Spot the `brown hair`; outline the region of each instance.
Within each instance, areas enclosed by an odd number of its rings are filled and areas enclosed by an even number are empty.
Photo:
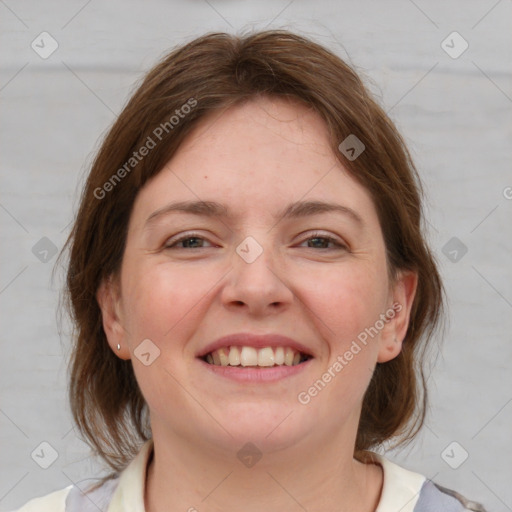
[[[355,71],[332,52],[304,37],[285,31],[272,30],[240,36],[218,33],[207,34],[174,50],[149,72],[108,132],[94,161],[82,194],[79,211],[65,247],[71,252],[67,274],[67,298],[75,329],[70,365],[70,403],[74,420],[93,450],[116,472],[121,471],[138,452],[142,443],[151,437],[147,406],[136,381],[131,362],[119,359],[109,347],[102,325],[101,312],[95,296],[102,280],[117,275],[122,261],[129,219],[136,195],[148,180],[162,169],[188,134],[207,113],[246,101],[258,95],[270,95],[302,101],[322,117],[328,128],[333,151],[347,170],[370,192],[377,209],[386,246],[389,272],[392,277],[401,269],[417,271],[418,285],[402,350],[395,359],[377,366],[364,398],[355,449],[357,455],[392,438],[402,442],[412,439],[424,422],[427,398],[423,365],[424,352],[442,316],[443,288],[433,257],[424,240],[421,184],[403,140],[382,108],[373,100]],[[338,150],[338,145],[352,133],[365,144],[365,151],[352,162]],[[157,140],[155,133],[162,135],[155,147],[139,160],[130,160],[141,147]]]

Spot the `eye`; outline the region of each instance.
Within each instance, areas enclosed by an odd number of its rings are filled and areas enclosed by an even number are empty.
[[[198,249],[204,247],[204,242],[209,243],[207,240],[196,233],[190,233],[176,239],[171,238],[166,242],[165,247],[167,249]]]
[[[308,243],[308,248],[327,249],[333,249],[338,250],[342,249],[346,250],[348,249],[346,245],[342,243],[337,239],[331,236],[321,233],[314,233],[313,235],[302,242],[303,243]],[[335,247],[329,247],[329,244],[333,245]]]

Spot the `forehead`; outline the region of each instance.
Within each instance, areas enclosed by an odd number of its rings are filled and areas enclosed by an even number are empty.
[[[187,153],[205,147],[218,151],[202,155],[206,159],[214,158],[220,154],[226,157],[233,155],[238,159],[242,150],[251,150],[245,157],[244,161],[256,163],[267,158],[275,161],[281,155],[287,157],[287,162],[299,161],[307,154],[315,155],[320,154],[334,163],[334,157],[330,148],[326,123],[314,110],[298,100],[269,97],[259,97],[211,114],[202,119],[176,153],[174,160],[183,159]]]
[[[146,216],[173,200],[198,200],[228,203],[231,211],[253,215],[272,214],[283,209],[283,204],[301,200],[321,200],[340,203],[355,210],[369,210],[366,214],[375,214],[369,193],[352,177],[333,153],[330,145],[326,123],[315,111],[300,102],[271,98],[259,98],[211,114],[201,120],[163,169],[145,185],[137,197],[135,210]]]

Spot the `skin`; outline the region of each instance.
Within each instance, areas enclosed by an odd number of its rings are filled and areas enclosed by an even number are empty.
[[[163,170],[139,191],[130,219],[126,246],[119,278],[103,282],[97,295],[109,344],[120,358],[131,359],[138,383],[150,409],[155,453],[148,470],[144,503],[148,512],[168,510],[233,511],[329,510],[372,511],[377,506],[382,486],[381,466],[356,462],[353,454],[362,399],[377,362],[386,362],[398,355],[406,332],[417,280],[415,273],[401,273],[393,283],[389,281],[383,236],[370,193],[350,176],[330,151],[325,123],[318,115],[300,103],[260,97],[203,119]],[[314,357],[302,372],[273,383],[241,383],[213,374],[195,357],[200,349],[223,335],[240,332],[283,334],[307,346]],[[309,389],[364,330],[396,303],[403,308],[306,406],[297,400],[298,393]],[[187,200],[217,201],[229,207],[233,217],[209,217],[183,213],[162,214],[146,225],[149,216],[171,202]],[[332,212],[281,220],[274,218],[289,202],[315,200],[335,203],[353,209],[364,223],[359,224],[349,215]],[[253,263],[246,263],[234,249],[250,235],[264,251]],[[133,353],[143,339],[149,339],[160,349],[160,356],[146,367]],[[261,460],[249,469],[235,455],[249,441],[263,454]],[[179,236],[189,234],[196,238],[174,243]],[[327,243],[321,236],[332,236],[337,243]]]

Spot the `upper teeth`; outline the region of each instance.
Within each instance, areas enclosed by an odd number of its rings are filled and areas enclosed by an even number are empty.
[[[208,363],[221,366],[256,366],[267,367],[277,365],[285,365],[290,366],[299,364],[301,360],[301,354],[297,351],[290,347],[266,347],[258,349],[248,346],[232,346],[230,347],[224,347],[210,353],[205,357]]]

